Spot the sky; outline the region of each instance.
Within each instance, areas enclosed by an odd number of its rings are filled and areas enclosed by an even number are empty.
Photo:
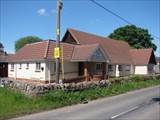
[[[45,40],[50,39],[56,39],[56,8],[57,0],[0,0],[0,41],[4,46],[5,50],[9,53],[14,53],[15,49],[14,48],[15,41],[23,37],[31,35],[40,37]],[[72,28],[106,37],[111,33],[117,28],[128,24],[118,18],[107,12],[103,9],[99,7],[94,4],[89,0],[62,0],[63,4],[61,19],[61,39],[65,33],[68,28]],[[160,38],[160,0],[95,0],[107,8],[139,27],[143,28],[148,29],[150,34],[154,35]],[[157,45],[158,48],[156,52],[156,56],[160,56],[160,40],[156,38],[152,41]]]

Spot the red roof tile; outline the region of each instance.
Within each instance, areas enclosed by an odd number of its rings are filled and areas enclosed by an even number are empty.
[[[95,51],[99,46],[99,44],[93,44],[89,45],[79,45],[75,46],[72,58],[73,61],[88,61],[90,57]]]
[[[110,59],[111,61],[111,63],[116,64],[132,64],[131,56],[130,55],[129,51],[130,47],[129,46],[126,42],[114,40],[112,39],[103,37],[88,33],[80,31],[79,31],[72,29],[68,29],[68,33],[69,31],[73,37],[77,42],[77,44],[83,45],[88,44],[95,44],[97,43],[101,45]]]
[[[11,61],[15,62],[18,61],[23,61],[42,60],[45,58],[45,54],[46,54],[45,52],[47,48],[48,42],[49,41],[41,41],[43,42],[38,42],[30,44],[25,45],[25,46],[16,52],[15,55],[12,56],[8,58],[8,61],[12,62]]]
[[[131,49],[130,51],[132,58],[134,64],[137,65],[145,65],[149,64],[150,59],[153,51],[152,49]]]
[[[64,59],[69,61],[74,60],[87,60],[88,58],[94,51],[97,47],[101,47],[107,57],[112,64],[133,64],[134,61],[134,64],[147,64],[153,51],[151,50],[153,49],[141,49],[137,50],[133,49],[131,51],[129,46],[126,42],[114,40],[107,38],[79,31],[71,29],[68,30],[68,31],[76,41],[78,45],[71,44],[63,42],[60,43],[63,48],[63,53]],[[10,62],[25,61],[47,60],[52,60],[54,59],[53,54],[54,49],[56,45],[55,41],[49,40],[47,41],[43,41],[26,45],[18,51],[17,52],[16,54],[9,57],[8,58],[9,63]],[[64,38],[63,41],[65,41]]]
[[[74,49],[74,45],[66,43],[62,43],[62,41],[60,44],[62,48],[63,46],[63,56],[65,60],[71,60],[73,51]],[[48,51],[46,59],[54,59],[53,56],[54,52],[53,52],[56,45],[55,41],[49,41],[50,43],[49,44]]]

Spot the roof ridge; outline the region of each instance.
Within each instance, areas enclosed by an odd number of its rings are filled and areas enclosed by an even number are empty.
[[[85,46],[83,47],[88,46],[99,46],[101,44],[97,43],[92,43],[94,44],[87,44],[75,45],[75,47],[82,47]]]
[[[118,40],[107,37],[99,35],[93,33],[81,31],[82,30],[77,30],[72,28],[68,28],[69,32],[70,31],[74,38],[76,38],[76,41],[78,41],[76,37],[75,35],[74,37],[74,33],[73,35],[72,30],[76,32],[78,32],[90,35],[101,38],[107,40],[109,40],[122,43],[128,44],[128,43],[122,40]]]
[[[130,51],[134,51],[145,50],[153,50],[153,48],[138,48],[140,49],[135,48],[134,49],[130,49]]]
[[[73,33],[72,30],[74,30],[74,29],[69,28],[68,30],[71,34],[74,39],[76,40],[77,44],[81,44],[80,43],[79,41]],[[76,31],[77,30],[75,30],[75,31]]]
[[[39,43],[46,42],[46,40],[42,40],[42,41],[35,42],[26,44],[27,45],[39,44]]]

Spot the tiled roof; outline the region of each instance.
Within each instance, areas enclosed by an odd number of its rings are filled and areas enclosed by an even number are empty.
[[[43,60],[46,56],[46,52],[48,45],[48,41],[41,41],[43,42],[38,42],[30,44],[28,44],[26,45],[16,52],[16,54],[8,58],[8,61],[12,62],[11,61],[15,62],[18,61],[28,61],[39,60]]]
[[[141,49],[137,50],[133,49],[130,49],[129,45],[126,42],[114,40],[107,38],[79,31],[72,29],[70,29],[66,32],[69,32],[75,40],[77,44],[71,44],[63,42],[60,43],[63,48],[63,57],[65,60],[72,61],[77,60],[75,61],[87,60],[92,53],[93,55],[93,53],[97,47],[100,47],[105,54],[105,58],[106,56],[108,58],[110,63],[115,64],[143,64],[148,64],[148,62],[153,52],[152,49]],[[43,60],[52,60],[54,59],[53,54],[54,48],[56,45],[55,41],[51,40],[46,40],[48,41],[43,41],[26,45],[18,51],[15,55],[11,55],[8,59],[9,62],[30,61]]]
[[[60,45],[61,43],[61,47],[63,47],[63,56],[65,60],[69,60],[73,57],[72,56],[74,48],[74,45],[66,43],[62,43],[61,41]],[[54,52],[53,52],[56,45],[55,41],[49,41],[49,44],[47,54],[46,59],[53,59],[53,56]]]
[[[77,42],[77,44],[83,45],[88,44],[95,44],[97,43],[101,45],[110,59],[111,61],[111,63],[116,64],[132,64],[132,62],[131,57],[129,51],[130,47],[129,46],[126,42],[114,40],[112,39],[103,37],[88,33],[72,29],[68,29],[68,33],[69,31],[73,37]]]
[[[48,41],[43,41],[35,43],[25,45],[25,46],[18,51],[17,52],[16,54],[11,57],[8,58],[8,61],[12,62],[21,61],[28,61],[43,60],[47,59],[49,60],[53,60],[54,58],[54,48],[56,45],[55,41],[51,40],[46,40]],[[74,45],[66,43],[61,43],[61,46],[63,46],[63,50],[64,58],[65,60],[69,60],[71,59],[74,47]]]
[[[134,64],[137,65],[147,65],[149,63],[153,50],[151,49],[131,49],[130,51],[132,58]]]
[[[53,60],[54,58],[54,49],[56,46],[56,42],[52,40],[47,40],[49,41],[43,41],[36,43],[28,44],[26,45],[18,51],[17,52],[16,54],[9,57],[8,60],[10,62],[30,61],[41,60],[45,60],[45,59],[49,60]],[[63,49],[63,57],[64,59],[69,61],[74,60],[72,61],[76,60],[79,61],[83,60],[87,60],[90,55],[93,54],[94,50],[99,46],[99,44],[85,45],[75,45],[61,42],[60,44]]]
[[[5,52],[1,53],[0,54],[0,62],[7,62],[8,57],[12,55],[13,54],[8,54]]]
[[[99,46],[99,44],[92,44],[90,45],[79,45],[75,46],[72,58],[72,61],[78,61],[76,60],[83,61],[88,61],[90,57],[95,51]]]

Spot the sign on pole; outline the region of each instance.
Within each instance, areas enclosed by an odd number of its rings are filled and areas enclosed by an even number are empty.
[[[56,58],[60,58],[60,48],[59,47],[55,47],[54,50],[54,56],[55,60]]]

